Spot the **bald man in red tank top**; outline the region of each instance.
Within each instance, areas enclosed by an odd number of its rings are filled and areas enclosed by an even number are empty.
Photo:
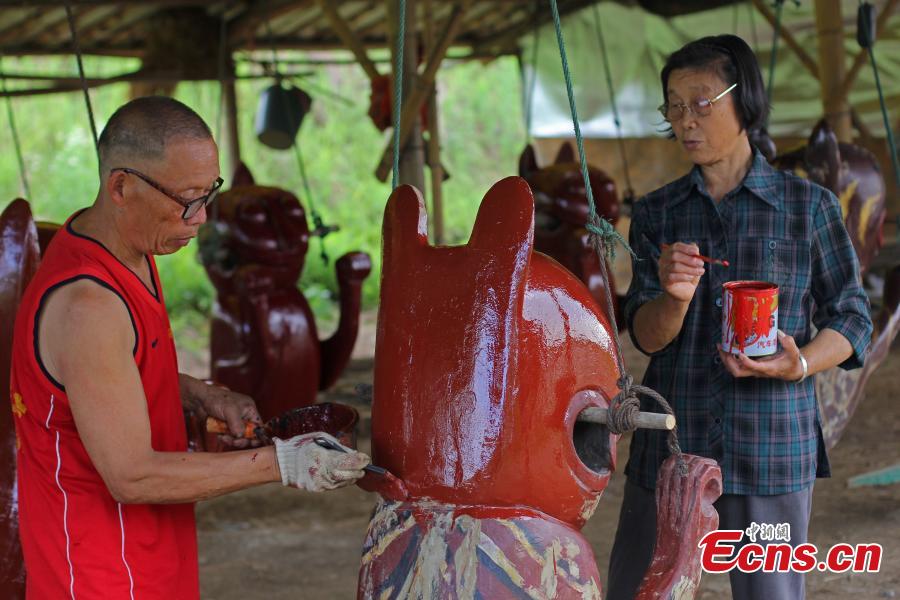
[[[260,420],[251,398],[213,387],[178,372],[174,343],[153,256],[179,251],[195,236],[220,185],[218,151],[207,126],[190,108],[170,98],[146,97],[125,104],[110,119],[100,138],[100,189],[93,205],[73,215],[56,235],[23,298],[15,323],[11,391],[18,443],[20,529],[26,568],[26,587],[28,599],[195,599],[199,597],[197,551],[193,502],[274,481],[314,492],[353,484],[370,460],[363,453],[326,450],[313,442],[314,434],[276,441],[275,447],[243,450],[222,454],[188,453],[183,405],[226,421],[234,437],[224,436],[233,446],[248,446],[240,437],[245,421]]]

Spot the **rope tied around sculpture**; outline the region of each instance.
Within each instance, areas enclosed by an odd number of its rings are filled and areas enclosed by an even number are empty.
[[[655,401],[663,410],[667,414],[674,416],[674,412],[671,406],[662,395],[651,388],[638,384],[634,384],[632,375],[624,373],[617,382],[620,392],[614,397],[609,406],[607,418],[607,428],[616,435],[636,429],[635,419],[640,409],[639,395],[647,396]],[[679,467],[683,475],[687,474],[686,466],[682,458],[682,452],[677,437],[677,426],[668,433],[667,446],[670,453],[678,457]]]
[[[665,413],[675,416],[672,407],[659,393],[643,385],[635,384],[632,377],[626,370],[621,351],[621,344],[617,325],[613,311],[613,299],[611,295],[607,259],[615,259],[615,244],[619,243],[636,259],[636,255],[624,239],[615,229],[611,223],[598,215],[592,192],[580,126],[575,103],[573,86],[562,33],[561,21],[556,0],[549,0],[551,6],[567,93],[589,208],[589,216],[586,228],[589,233],[589,242],[598,258],[603,278],[607,315],[614,338],[614,352],[619,374],[617,384],[620,391],[612,400],[608,409],[607,426],[612,433],[619,434],[636,429],[635,419],[640,408],[639,394],[648,397],[656,401]],[[685,476],[689,473],[677,440],[677,425],[668,434],[668,448],[671,454],[677,457],[680,475]]]

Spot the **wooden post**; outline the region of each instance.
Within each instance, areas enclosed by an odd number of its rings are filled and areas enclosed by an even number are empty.
[[[850,109],[846,94],[842,95],[842,89],[846,71],[841,0],[815,0],[815,13],[817,33],[820,83],[825,116],[840,142],[853,143],[853,135]]]
[[[226,123],[225,133],[226,145],[226,154],[228,162],[228,177],[225,177],[226,181],[230,183],[230,178],[234,173],[241,161],[240,152],[239,134],[235,79],[233,77],[222,82]]]
[[[437,97],[437,86],[436,82],[432,84],[427,107],[427,118],[429,129],[427,158],[429,166],[431,190],[432,239],[434,244],[444,244],[444,228],[442,190],[444,172],[441,160],[440,129],[439,111]],[[433,16],[433,7],[432,0],[423,0],[423,30],[426,54],[430,54],[436,40]]]
[[[425,190],[424,157],[424,143],[421,126],[421,121],[418,117],[412,120],[409,137],[405,140],[401,139],[400,149],[399,183],[412,185],[421,191]],[[394,107],[394,110],[401,110],[402,115],[407,102],[411,99],[412,93],[417,87],[417,55],[418,51],[415,3],[414,0],[406,0],[406,14],[403,77],[403,82],[397,82],[395,73],[394,82],[403,86],[403,95],[402,102],[405,107]],[[394,9],[396,14],[399,9]]]

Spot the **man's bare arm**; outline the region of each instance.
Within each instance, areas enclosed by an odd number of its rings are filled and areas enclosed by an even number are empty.
[[[273,448],[263,448],[219,454],[154,451],[151,446],[149,416],[140,376],[132,355],[134,333],[126,307],[115,294],[90,281],[79,281],[60,288],[47,300],[41,320],[39,333],[41,356],[50,373],[65,386],[79,435],[92,461],[116,500],[128,503],[177,503],[197,501],[240,489],[281,480]]]

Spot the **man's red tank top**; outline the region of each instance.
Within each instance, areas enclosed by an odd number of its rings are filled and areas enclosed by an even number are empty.
[[[64,387],[47,372],[38,355],[37,325],[44,302],[51,291],[78,280],[88,279],[120,296],[130,313],[136,340],[133,355],[142,380],[150,423],[152,448],[157,451],[186,452],[187,446],[186,429],[181,405],[176,354],[154,259],[147,257],[153,284],[150,288],[96,240],[77,233],[70,227],[78,212],[56,234],[22,300],[15,322],[10,394],[16,422],[20,532],[26,568],[26,598],[96,600],[140,599],[194,600],[199,597],[197,547],[193,504],[146,505],[118,503],[111,495],[80,440]]]

